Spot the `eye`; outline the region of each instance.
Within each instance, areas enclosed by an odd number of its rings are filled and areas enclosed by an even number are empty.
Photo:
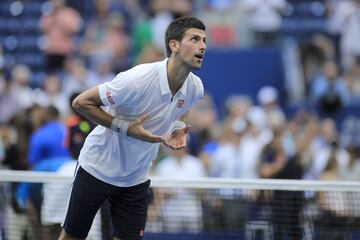
[[[191,41],[196,42],[200,40],[200,37],[196,36],[195,36],[191,38]]]

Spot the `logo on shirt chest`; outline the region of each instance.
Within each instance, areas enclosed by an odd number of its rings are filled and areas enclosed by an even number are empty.
[[[177,104],[177,108],[182,108],[185,102],[185,100],[181,99],[179,100],[178,100]]]

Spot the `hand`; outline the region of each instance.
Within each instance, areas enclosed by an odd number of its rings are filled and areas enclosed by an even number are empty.
[[[130,123],[128,128],[127,135],[140,140],[152,143],[164,142],[165,140],[163,137],[155,135],[145,129],[144,129],[143,125],[145,121],[149,116],[149,114],[146,114],[138,118],[131,122]]]
[[[165,145],[170,148],[176,150],[187,147],[186,146],[186,135],[190,129],[191,127],[191,125],[187,125],[185,128],[174,131],[164,142]]]

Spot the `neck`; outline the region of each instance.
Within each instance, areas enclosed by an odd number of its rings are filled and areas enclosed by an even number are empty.
[[[169,84],[170,90],[174,96],[181,87],[185,81],[190,72],[190,68],[183,63],[179,60],[173,57],[168,58],[167,67],[167,76]]]

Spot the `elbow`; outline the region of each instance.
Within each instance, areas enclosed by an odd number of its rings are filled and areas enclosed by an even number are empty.
[[[78,97],[76,97],[72,102],[72,107],[75,111],[80,113],[82,108],[83,108],[83,105],[81,99]]]
[[[97,97],[95,88],[91,89],[84,92],[79,95],[72,101],[71,105],[74,111],[82,115],[86,115],[90,112],[94,110],[94,108],[98,108],[100,105],[100,100],[97,99],[100,97]]]

